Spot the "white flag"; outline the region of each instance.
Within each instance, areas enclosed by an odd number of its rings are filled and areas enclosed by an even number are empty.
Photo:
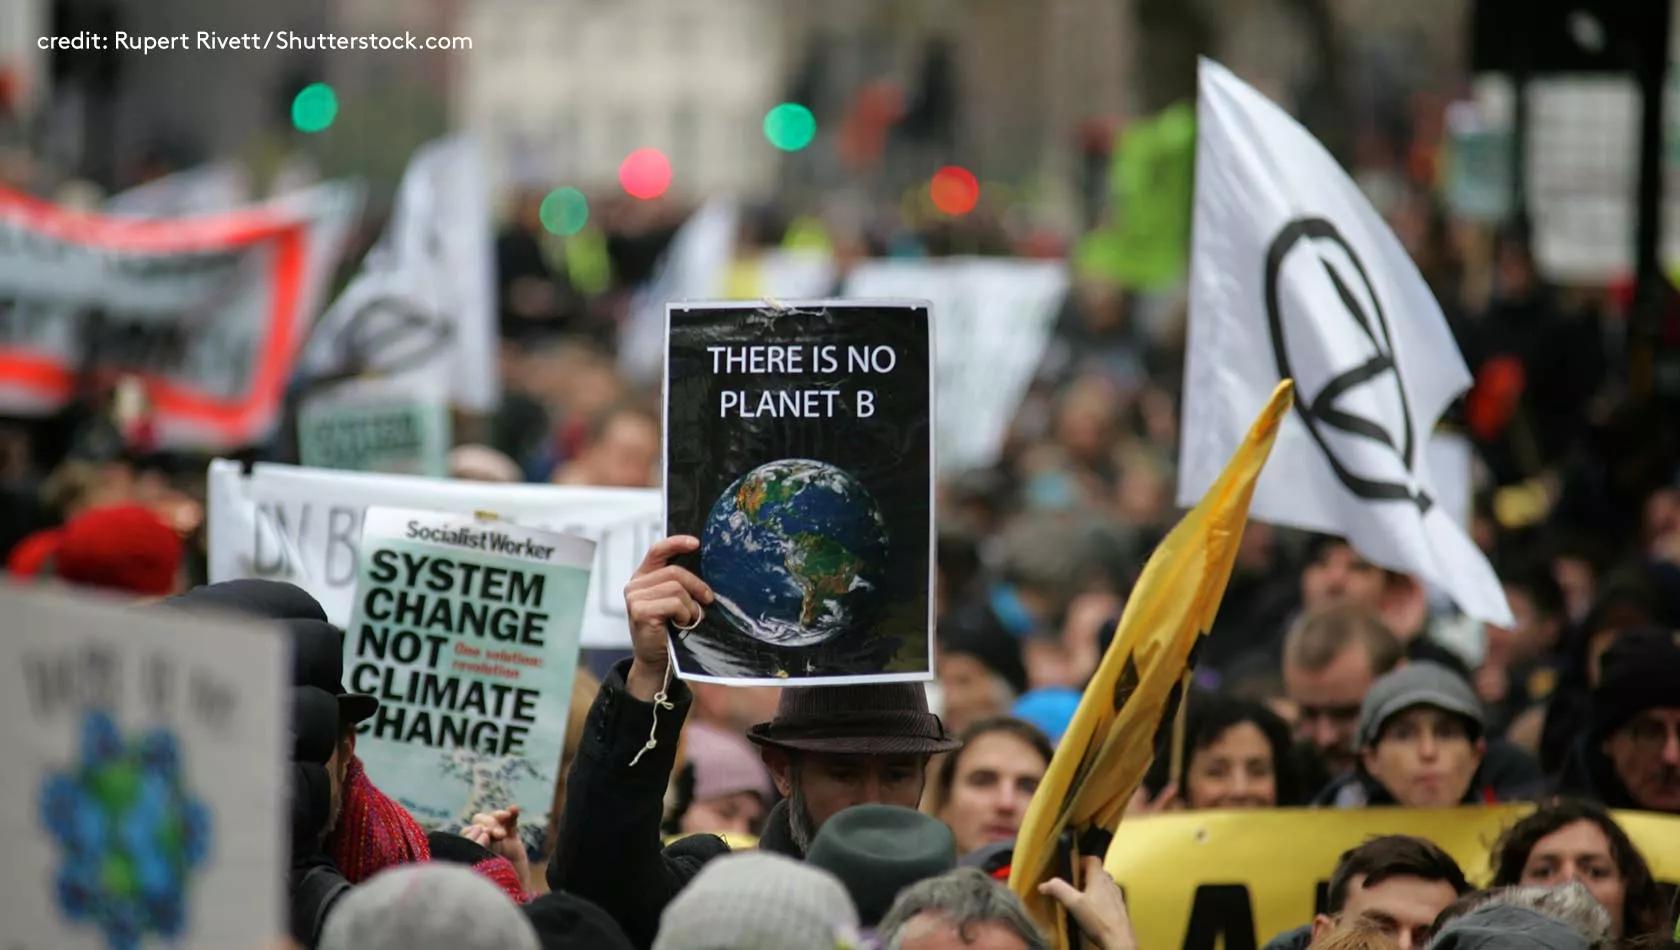
[[[1471,379],[1437,303],[1398,240],[1329,153],[1286,113],[1221,66],[1201,61],[1189,332],[1178,503],[1188,505],[1200,499],[1242,437],[1248,419],[1281,378],[1294,378],[1298,396],[1254,496],[1251,512],[1255,519],[1344,536],[1368,561],[1416,576],[1446,590],[1468,615],[1506,625],[1513,621],[1497,577],[1484,556],[1440,501],[1424,450],[1439,416]]]
[[[420,396],[443,396],[465,409],[483,413],[494,409],[499,399],[492,245],[485,174],[476,144],[463,136],[429,142],[414,154],[400,184],[389,227],[358,273],[320,321],[306,353],[304,370],[319,376],[358,372],[396,378]]]

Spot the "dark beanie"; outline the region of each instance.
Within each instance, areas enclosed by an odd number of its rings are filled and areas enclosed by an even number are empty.
[[[553,892],[537,898],[524,905],[521,909],[536,931],[542,950],[568,950],[572,948],[587,948],[591,950],[631,950],[632,944],[621,928],[606,911],[582,898],[563,892]]]
[[[1680,633],[1644,627],[1624,634],[1602,655],[1600,680],[1592,695],[1594,739],[1603,739],[1640,714],[1653,708],[1680,708]]]
[[[292,583],[262,579],[237,579],[197,587],[163,601],[165,605],[177,608],[231,611],[267,619],[285,619],[306,618],[324,622],[328,619],[318,601],[306,591]]]

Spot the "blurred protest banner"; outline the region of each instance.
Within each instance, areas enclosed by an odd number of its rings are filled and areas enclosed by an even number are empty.
[[[672,636],[677,672],[686,678],[729,683],[810,684],[925,679],[932,676],[932,375],[929,313],[925,305],[823,301],[773,306],[744,303],[673,305],[669,313],[665,450],[666,533],[700,537],[700,551],[679,561],[702,577],[718,596],[697,627]]]
[[[73,212],[0,188],[0,411],[25,415],[51,414],[80,396],[97,396],[119,375],[134,375],[143,382],[158,444],[168,447],[236,447],[264,439],[277,419],[283,390],[360,198],[356,189],[331,183],[269,203],[215,216],[148,221]]]
[[[284,684],[290,670],[289,643],[280,631],[247,619],[228,622],[76,594],[0,586],[0,612],[6,619],[0,654],[0,798],[8,804],[0,821],[8,856],[0,865],[0,911],[7,947],[30,950],[164,945],[187,948],[259,947],[284,931],[288,722]]]
[[[939,470],[947,474],[995,463],[1006,432],[1047,346],[1069,282],[1062,262],[1015,259],[947,258],[933,260],[870,260],[853,267],[844,284],[843,297],[854,298],[929,299],[937,330],[935,335],[937,427],[935,443]]]
[[[1254,490],[1292,402],[1293,386],[1286,381],[1277,385],[1214,484],[1153,551],[1126,602],[1113,639],[1088,685],[1024,816],[1010,870],[1009,886],[1063,950],[1070,946],[1067,915],[1062,905],[1038,892],[1038,886],[1056,875],[1078,884],[1070,853],[1076,848],[1090,849],[1087,836],[1114,831],[1168,731],[1193,670],[1195,651],[1212,624],[1232,573]]]
[[[736,260],[730,268],[723,295],[735,299],[815,299],[830,296],[836,287],[838,272],[834,258],[825,250],[777,248],[768,250]]]
[[[251,189],[248,175],[236,162],[226,161],[186,169],[160,177],[113,195],[104,204],[103,210],[106,214],[151,218],[169,218],[220,213],[244,206],[250,199]]]
[[[355,277],[319,321],[308,342],[301,369],[314,382],[336,382],[335,389],[358,386],[357,377],[374,377],[419,396],[449,401],[471,412],[490,412],[500,400],[492,240],[485,173],[478,147],[469,137],[457,136],[434,141],[417,150],[402,179],[388,228]]]
[[[1255,493],[1252,515],[1259,520],[1343,536],[1369,561],[1444,588],[1464,612],[1478,619],[1510,626],[1512,617],[1496,574],[1468,534],[1443,505],[1425,446],[1442,412],[1471,379],[1437,301],[1392,231],[1326,150],[1282,110],[1213,61],[1201,61],[1194,241],[1178,499],[1184,505],[1201,496],[1243,434],[1245,411],[1281,379],[1293,379],[1300,390],[1295,413],[1285,420],[1273,458]]]
[[[446,477],[452,427],[450,409],[440,398],[418,398],[378,380],[352,387],[336,387],[301,400],[297,424],[299,459],[305,466],[353,471]]]
[[[737,259],[737,240],[743,212],[733,198],[716,196],[695,210],[672,238],[652,279],[633,296],[628,319],[623,323],[618,336],[619,369],[633,380],[652,383],[660,377],[667,304],[729,298],[808,299],[826,296],[833,291],[837,273],[836,262],[828,251],[808,248],[763,250]]]
[[[583,538],[517,527],[493,518],[372,507],[366,514],[358,559],[358,583],[343,656],[349,690],[378,697],[379,711],[360,725],[356,752],[382,786],[430,830],[456,831],[477,813],[515,805],[522,807],[521,833],[528,848],[539,851],[546,837],[579,651],[579,634],[596,544]]]
[[[467,514],[488,509],[517,524],[586,537],[598,544],[582,625],[584,647],[623,648],[630,644],[621,591],[654,541],[663,536],[660,494],[657,490],[499,484],[395,475],[362,474],[259,463],[246,474],[236,462],[215,460],[209,470],[209,574],[212,582],[248,577],[286,580],[299,585],[317,598],[332,621],[344,626],[351,618],[364,512],[371,506],[391,506]]]
[[[1426,837],[1453,855],[1473,884],[1490,880],[1489,850],[1499,834],[1533,809],[1528,804],[1425,810],[1397,808],[1351,809],[1269,809],[1189,812],[1128,819],[1118,829],[1104,865],[1125,890],[1139,946],[1198,950],[1253,950],[1282,932],[1310,922],[1324,905],[1330,877],[1342,853],[1377,835],[1406,834]],[[1618,812],[1613,814],[1648,861],[1658,881],[1680,884],[1680,818],[1640,812]]]

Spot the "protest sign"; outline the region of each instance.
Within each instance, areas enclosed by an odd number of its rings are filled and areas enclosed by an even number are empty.
[[[451,441],[450,408],[440,399],[417,398],[395,391],[352,384],[310,396],[301,401],[297,426],[299,460],[306,466],[341,470],[446,477],[447,457]]]
[[[852,269],[842,291],[846,298],[927,298],[939,325],[935,340],[937,404],[950,410],[938,414],[936,440],[938,468],[945,473],[986,466],[996,462],[1006,432],[1046,348],[1068,284],[1065,265],[1054,261],[947,258],[936,260],[878,260],[862,262]]]
[[[490,412],[500,399],[494,302],[492,238],[484,171],[477,145],[468,137],[449,137],[418,148],[403,177],[388,230],[363,263],[362,269],[323,315],[307,346],[302,369],[313,378],[330,378],[375,373],[419,396],[451,401],[470,411]]]
[[[1451,854],[1473,884],[1485,884],[1492,874],[1488,850],[1499,834],[1529,812],[1532,805],[1507,805],[1428,810],[1397,808],[1351,809],[1260,809],[1241,811],[1198,811],[1129,818],[1118,827],[1104,864],[1125,892],[1139,946],[1183,948],[1187,950],[1253,950],[1281,932],[1309,923],[1323,905],[1330,877],[1342,853],[1380,834],[1407,834],[1425,837]],[[1658,882],[1680,883],[1680,818],[1642,812],[1617,812],[1613,815],[1648,861]]]
[[[718,597],[699,626],[672,639],[677,671],[686,678],[729,683],[837,683],[931,678],[931,324],[925,304],[826,302],[771,307],[748,303],[673,305],[668,314],[665,461],[666,533],[698,536],[702,548],[683,562],[709,583]]]
[[[177,220],[152,220],[92,215],[64,209],[0,188],[0,412],[33,415],[53,413],[76,397],[81,387],[97,390],[115,375],[130,374],[142,380],[153,414],[156,438],[164,446],[234,447],[262,439],[277,419],[283,389],[357,204],[355,189],[330,184],[272,203],[226,214]]]
[[[209,476],[209,572],[212,582],[240,578],[269,578],[294,582],[317,598],[332,621],[345,626],[351,615],[364,511],[375,505],[467,513],[490,509],[513,523],[587,537],[597,542],[595,566],[584,613],[582,640],[584,647],[628,648],[629,640],[622,590],[650,546],[662,535],[660,496],[656,490],[536,485],[508,485],[395,475],[363,474],[259,463],[246,474],[236,462],[212,461]]]
[[[0,914],[7,950],[66,950],[163,945],[200,950],[263,946],[283,931],[287,761],[285,678],[291,666],[284,634],[249,620],[224,621],[54,592],[0,586],[0,611],[7,619],[0,649],[0,797],[8,805],[0,817],[8,857],[0,865]]]
[[[374,507],[367,512],[362,535],[355,606],[345,642],[344,666],[350,691],[377,696],[381,707],[358,727],[357,754],[382,787],[429,829],[457,830],[476,813],[518,804],[522,809],[521,830],[528,848],[538,849],[544,841],[565,734],[584,603],[596,545],[583,538],[522,528],[491,518]]]

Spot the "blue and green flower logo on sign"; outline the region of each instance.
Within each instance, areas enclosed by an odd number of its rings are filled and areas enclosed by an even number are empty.
[[[168,939],[182,935],[186,921],[186,895],[190,873],[205,860],[211,837],[210,811],[184,787],[179,750],[173,733],[160,728],[126,741],[108,713],[90,710],[82,722],[80,761],[45,778],[39,797],[40,820],[61,846],[61,859],[56,878],[56,900],[66,919],[100,927],[111,950],[134,950],[148,933]]]

